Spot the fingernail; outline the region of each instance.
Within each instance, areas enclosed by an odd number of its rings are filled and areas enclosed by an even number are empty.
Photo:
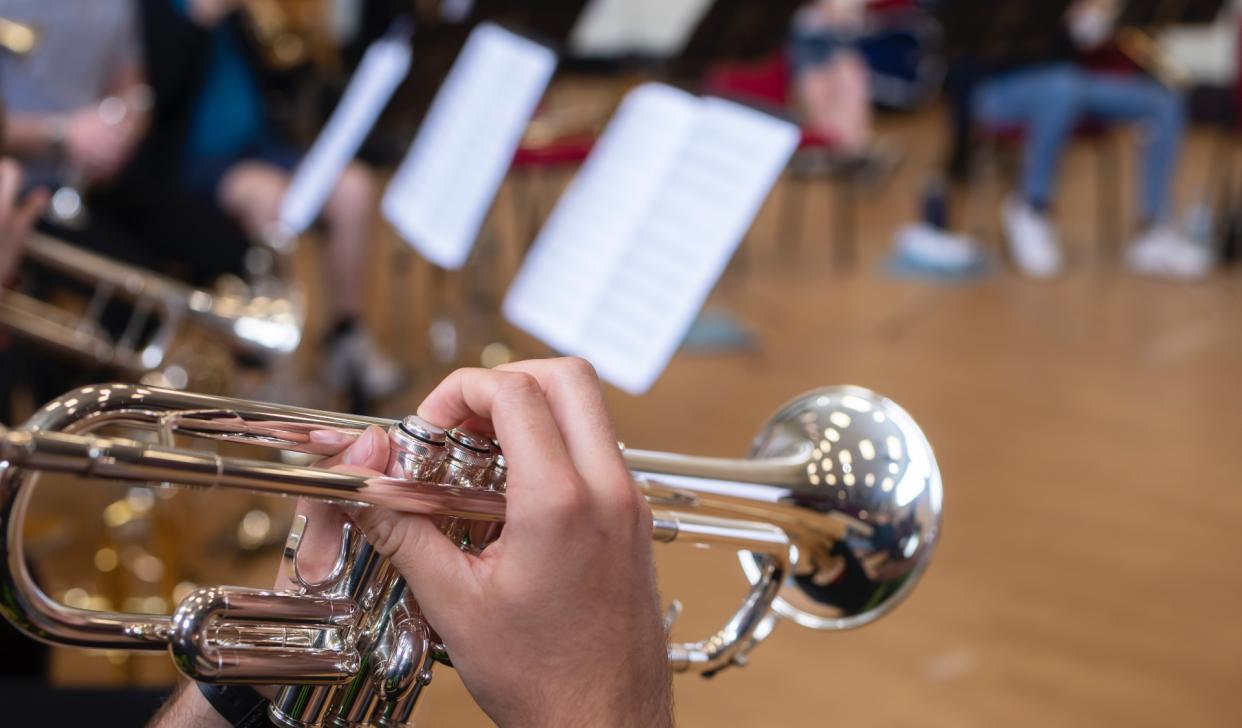
[[[376,437],[377,431],[373,428],[368,428],[358,439],[355,443],[346,450],[343,459],[343,464],[354,465],[364,465],[371,459],[376,447]]]

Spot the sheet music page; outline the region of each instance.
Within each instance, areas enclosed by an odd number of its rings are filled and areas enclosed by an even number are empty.
[[[569,37],[569,46],[574,55],[595,57],[623,55],[634,53],[658,57],[671,57],[682,51],[697,27],[713,4],[713,0],[593,0],[583,12]]]
[[[381,209],[388,222],[426,259],[445,268],[458,269],[466,262],[527,126],[557,65],[557,55],[550,49],[486,22],[474,29],[440,89],[410,149],[385,193]]]
[[[300,234],[314,222],[347,165],[351,161],[395,91],[409,71],[412,55],[410,43],[404,38],[385,37],[373,43],[366,52],[343,96],[324,128],[296,170],[281,204],[279,218],[281,234],[292,236]]]
[[[700,99],[666,87],[649,84],[632,93],[608,129],[606,136],[558,206],[506,298],[504,312],[509,321],[561,351],[583,356],[593,362],[602,378],[634,395],[647,391],[664,370],[798,144],[797,126],[743,106],[718,99]]]
[[[698,116],[698,98],[664,85],[646,84],[628,93],[584,164],[555,207],[535,241],[506,296],[502,309],[507,320],[561,351],[572,353],[613,272],[675,163],[678,151],[686,144]]]

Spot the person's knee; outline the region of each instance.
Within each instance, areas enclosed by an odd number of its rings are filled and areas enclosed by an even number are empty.
[[[218,196],[221,207],[232,214],[246,220],[252,224],[271,221],[278,214],[280,202],[284,195],[288,182],[287,176],[255,165],[242,163],[230,170],[221,181]]]
[[[1084,80],[1082,71],[1069,65],[1048,70],[1041,80],[1034,107],[1037,111],[1037,115],[1044,115],[1072,119],[1079,115],[1084,94]]]

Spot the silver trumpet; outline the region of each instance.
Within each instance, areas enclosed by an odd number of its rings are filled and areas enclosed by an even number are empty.
[[[91,611],[60,604],[42,591],[27,569],[22,533],[27,506],[41,471],[125,481],[164,482],[311,498],[434,516],[444,532],[464,549],[479,551],[498,536],[505,513],[505,462],[497,443],[467,431],[439,429],[416,417],[392,421],[130,385],[111,384],[78,388],[45,406],[22,427],[0,433],[0,520],[4,528],[0,610],[20,631],[51,644],[111,650],[168,650],[180,672],[204,682],[280,685],[268,714],[283,726],[393,726],[406,724],[435,664],[450,659],[398,572],[351,526],[345,526],[333,569],[314,583],[298,570],[298,549],[309,524],[298,517],[283,551],[292,583],[284,591],[218,586],[193,592],[168,616]],[[930,443],[909,415],[893,402],[859,387],[816,390],[786,403],[760,430],[746,459],[720,459],[624,448],[624,458],[652,507],[656,541],[718,545],[735,549],[751,586],[737,611],[718,632],[699,642],[671,644],[667,652],[674,671],[708,674],[740,664],[782,617],[810,629],[837,630],[865,625],[893,609],[915,586],[939,537],[943,492]],[[390,477],[371,477],[174,447],[176,435],[311,453],[312,432],[327,430],[355,436],[373,424],[387,429],[391,444]],[[160,445],[91,435],[97,428],[120,425],[157,432]]]
[[[23,249],[24,259],[94,287],[85,311],[78,314],[11,290],[0,290],[0,325],[29,341],[91,364],[106,366],[136,380],[161,368],[184,324],[194,324],[238,352],[265,357],[292,353],[301,341],[304,313],[300,305],[286,295],[257,295],[239,281],[237,290],[208,292],[144,269],[125,264],[42,234],[32,234]],[[99,324],[105,308],[114,297],[132,304],[132,313],[121,335],[114,337]]]

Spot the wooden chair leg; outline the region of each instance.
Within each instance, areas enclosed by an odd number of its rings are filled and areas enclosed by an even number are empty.
[[[1122,195],[1120,160],[1115,137],[1111,134],[1098,141],[1097,160],[1097,202],[1099,209],[1097,216],[1097,228],[1099,257],[1104,261],[1113,261],[1117,259],[1124,234]]]
[[[807,180],[789,173],[786,177],[786,189],[778,209],[779,222],[777,243],[780,248],[782,257],[787,260],[792,258],[795,247],[800,244],[804,225],[804,214]]]
[[[857,185],[851,175],[832,181],[835,188],[834,201],[833,266],[842,270],[851,269],[856,262],[857,254],[856,246],[857,212],[856,208],[857,198]]]

